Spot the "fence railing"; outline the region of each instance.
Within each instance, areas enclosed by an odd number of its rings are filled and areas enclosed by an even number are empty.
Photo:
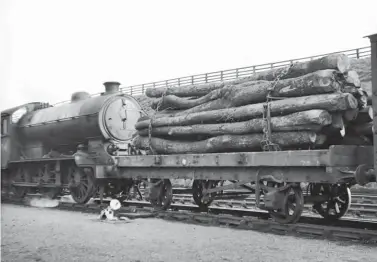
[[[360,48],[341,51],[307,57],[283,61],[238,68],[206,73],[170,79],[166,80],[123,87],[121,89],[122,92],[133,96],[144,94],[147,88],[154,88],[163,87],[180,86],[225,81],[248,76],[253,75],[254,73],[270,69],[284,67],[296,62],[304,62],[332,54],[343,53],[351,58],[364,58],[371,55],[371,48],[369,46]],[[65,103],[70,101],[62,101],[54,105]],[[91,95],[94,96],[101,95],[101,93]]]

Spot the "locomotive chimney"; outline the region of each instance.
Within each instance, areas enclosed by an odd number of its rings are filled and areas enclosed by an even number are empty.
[[[119,88],[120,84],[119,82],[106,82],[104,83],[105,89],[105,94],[115,93],[119,92]]]

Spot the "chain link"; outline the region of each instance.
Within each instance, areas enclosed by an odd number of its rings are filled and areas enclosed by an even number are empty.
[[[274,80],[273,84],[268,88],[268,92],[266,97],[266,101],[264,105],[263,106],[263,138],[261,142],[260,142],[262,150],[265,151],[280,151],[281,149],[279,145],[272,142],[271,135],[271,116],[270,103],[273,98],[270,94],[274,91],[276,86],[282,77],[287,75],[290,71],[294,64],[295,63],[291,63],[291,65],[285,68]]]
[[[163,101],[163,100],[167,93],[169,87],[167,87],[157,104],[155,112],[155,115],[151,117],[148,128],[148,136],[149,150],[150,150],[152,154],[154,154],[156,153],[152,146],[152,122],[155,118],[154,116],[158,113]]]

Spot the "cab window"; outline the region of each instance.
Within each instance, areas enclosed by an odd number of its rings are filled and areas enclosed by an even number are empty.
[[[8,132],[8,117],[1,117],[1,136],[6,135]]]

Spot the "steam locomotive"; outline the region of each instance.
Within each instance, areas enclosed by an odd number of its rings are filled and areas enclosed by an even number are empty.
[[[105,92],[98,96],[92,98],[87,92],[77,92],[72,94],[70,103],[54,107],[44,103],[30,103],[6,110],[1,113],[1,133],[2,139],[1,152],[2,190],[12,190],[18,197],[22,197],[29,193],[38,192],[54,198],[68,189],[76,203],[86,203],[95,193],[98,188],[99,181],[95,181],[94,174],[103,172],[103,166],[115,163],[111,157],[115,151],[119,154],[130,154],[135,153],[129,143],[135,131],[134,126],[142,113],[139,103],[132,97],[122,93],[119,90],[120,82],[105,82]],[[127,189],[134,182],[125,180],[115,183],[116,191],[120,192]],[[111,187],[112,181],[106,181],[106,185]]]

